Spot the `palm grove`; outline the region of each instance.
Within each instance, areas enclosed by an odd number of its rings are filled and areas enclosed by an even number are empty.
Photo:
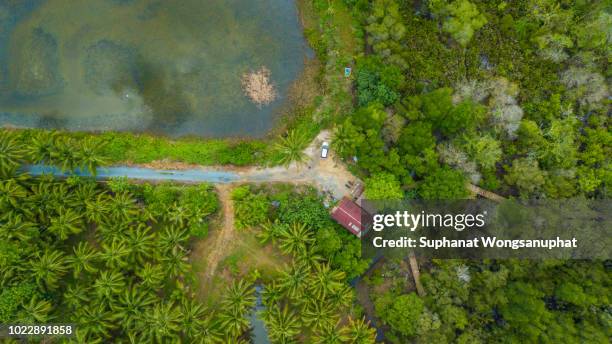
[[[216,342],[225,334],[216,316],[190,296],[190,266],[187,261],[191,237],[206,235],[208,217],[217,210],[217,199],[210,186],[182,187],[168,185],[156,186],[132,186],[121,180],[102,185],[89,178],[71,177],[63,181],[47,177],[34,178],[17,171],[22,163],[35,161],[52,162],[70,169],[83,164],[93,171],[97,165],[79,160],[80,149],[65,149],[66,142],[59,134],[49,133],[27,143],[15,139],[10,132],[3,132],[0,138],[0,235],[1,239],[0,260],[0,323],[74,323],[77,327],[76,336],[68,342],[83,343],[128,342],[175,342],[181,339],[188,342]],[[89,151],[88,156],[100,156]]]

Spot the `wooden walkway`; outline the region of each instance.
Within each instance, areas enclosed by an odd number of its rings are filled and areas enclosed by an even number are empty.
[[[477,186],[467,182],[466,187],[473,195],[478,195],[480,196],[496,202],[501,202],[505,200],[505,198],[499,195],[487,190],[481,188]]]
[[[479,196],[486,198],[495,202],[501,202],[505,200],[505,198],[499,195],[492,192],[479,187],[470,183],[466,183],[466,187],[469,191],[474,197]],[[420,296],[425,296],[425,291],[420,280],[420,273],[417,260],[413,252],[410,252],[409,263],[414,280],[417,292]]]

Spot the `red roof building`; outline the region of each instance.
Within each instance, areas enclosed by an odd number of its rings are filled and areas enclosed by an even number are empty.
[[[331,217],[353,234],[360,238],[367,230],[367,223],[363,223],[369,217],[366,211],[354,202],[345,196],[336,207],[332,209]]]

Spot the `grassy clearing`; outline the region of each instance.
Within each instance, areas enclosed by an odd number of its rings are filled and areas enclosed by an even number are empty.
[[[256,230],[246,229],[237,231],[230,246],[225,248],[225,258],[220,262],[211,280],[205,278],[208,265],[206,257],[216,236],[212,235],[207,238],[196,243],[190,259],[196,279],[195,289],[196,295],[199,300],[209,305],[214,305],[219,300],[225,289],[233,280],[241,278],[254,279],[258,278],[265,282],[274,278],[281,267],[290,260],[271,245],[261,245],[256,238]],[[217,231],[216,226],[212,231]]]

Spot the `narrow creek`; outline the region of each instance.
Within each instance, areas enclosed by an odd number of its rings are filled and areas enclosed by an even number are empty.
[[[249,317],[252,329],[252,334],[251,339],[253,344],[270,344],[268,335],[267,330],[264,323],[260,318],[260,312],[264,310],[265,308],[262,301],[261,293],[263,289],[263,285],[256,285],[256,295],[257,299],[255,308]]]

